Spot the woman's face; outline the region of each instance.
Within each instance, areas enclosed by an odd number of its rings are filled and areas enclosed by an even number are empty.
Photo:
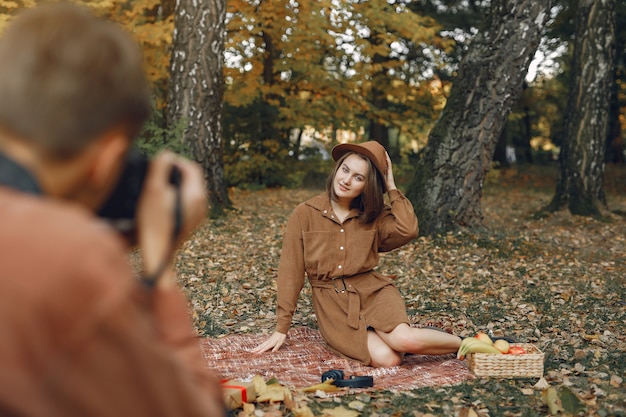
[[[343,162],[336,172],[333,183],[334,191],[339,200],[352,200],[358,197],[362,192],[365,186],[368,170],[368,165],[366,160],[358,154],[350,154]]]

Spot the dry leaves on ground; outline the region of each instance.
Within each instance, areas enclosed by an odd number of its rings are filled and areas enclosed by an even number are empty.
[[[610,416],[626,415],[626,389],[623,381],[626,359],[626,300],[624,286],[626,274],[626,218],[615,213],[606,221],[573,216],[564,211],[539,218],[533,215],[549,202],[554,192],[554,170],[523,168],[489,173],[483,199],[486,233],[457,232],[435,237],[421,237],[400,249],[382,256],[379,271],[397,276],[396,283],[405,298],[408,311],[416,324],[436,324],[458,335],[471,335],[480,330],[536,344],[546,354],[545,377],[548,386],[557,391],[566,387],[580,400],[584,415]],[[198,335],[214,337],[228,333],[270,333],[275,325],[276,271],[280,254],[282,231],[294,206],[321,191],[280,189],[257,191],[232,190],[231,196],[235,209],[224,219],[207,222],[181,250],[177,263],[181,283],[190,301]],[[546,389],[533,388],[536,380],[479,379],[454,387],[438,387],[405,393],[384,392],[370,397],[361,413],[365,415],[479,415],[548,415],[551,402],[543,402],[541,393],[548,395]],[[626,171],[622,168],[607,173],[607,197],[610,209],[626,214]],[[305,286],[292,324],[316,327],[309,289]],[[331,415],[335,400],[322,400],[311,397],[308,406],[317,415]],[[340,400],[344,406],[360,398],[347,396]]]

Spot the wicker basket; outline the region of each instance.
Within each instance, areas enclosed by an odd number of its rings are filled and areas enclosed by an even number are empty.
[[[467,356],[467,361],[469,368],[476,376],[483,377],[501,377],[505,378],[528,377],[543,377],[544,353],[532,344],[514,343],[510,346],[519,346],[525,349],[526,354],[504,354],[482,353],[469,353]]]

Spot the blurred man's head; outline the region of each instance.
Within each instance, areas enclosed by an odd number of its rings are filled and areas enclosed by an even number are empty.
[[[25,167],[36,177],[44,193],[52,197],[76,202],[96,211],[111,191],[124,165],[124,158],[133,138],[138,134],[150,111],[149,87],[145,78],[141,51],[129,34],[116,24],[97,18],[84,8],[69,4],[50,4],[21,12],[0,37],[0,151]]]
[[[49,156],[60,159],[71,157],[83,150],[90,142],[113,127],[120,128],[131,138],[137,134],[149,113],[149,91],[144,75],[141,53],[137,45],[124,30],[112,23],[96,18],[88,11],[72,4],[44,6],[25,11],[14,20],[0,37],[0,131],[37,148]]]

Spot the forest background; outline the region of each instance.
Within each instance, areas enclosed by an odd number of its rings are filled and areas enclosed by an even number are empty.
[[[489,12],[490,1],[375,1],[343,3],[331,0],[309,1],[250,1],[230,0],[225,3],[223,79],[222,143],[225,185],[251,189],[267,187],[295,187],[318,183],[328,170],[328,150],[338,142],[376,139],[386,146],[402,174],[411,172],[419,151],[426,146],[429,134],[444,108],[461,59]],[[560,0],[550,9],[546,29],[524,82],[523,90],[509,115],[493,155],[493,166],[502,168],[514,163],[553,164],[565,137],[565,120],[574,45],[576,1]],[[170,64],[175,22],[175,0],[79,0],[103,16],[117,21],[130,30],[143,47],[147,72],[154,87],[154,113],[142,138],[142,145],[149,153],[166,146],[189,154],[188,144],[181,143],[181,134],[189,120],[168,120],[166,107],[172,90]],[[626,73],[625,69],[626,5],[617,1],[615,15],[616,23],[615,54],[610,100],[609,126],[605,138],[605,162],[624,164],[623,132],[626,128]],[[37,4],[37,0],[0,0],[0,30],[18,10]]]
[[[222,188],[231,190],[221,203],[238,211],[221,211],[199,238],[201,242],[225,240],[222,247],[234,249],[226,242],[251,232],[225,228],[226,220],[245,214],[243,226],[259,231],[263,224],[253,221],[263,201],[279,207],[279,200],[292,204],[275,213],[281,217],[267,225],[269,236],[280,238],[280,229],[296,199],[323,184],[332,164],[327,155],[335,143],[376,139],[390,151],[401,188],[411,190],[438,121],[451,101],[452,86],[458,78],[477,38],[496,27],[511,35],[503,9],[523,9],[534,2],[521,0],[465,1],[456,0],[382,1],[207,0],[199,2],[164,0],[77,0],[127,28],[143,47],[147,72],[154,90],[154,112],[138,143],[149,154],[167,146],[219,171],[206,170],[213,196]],[[624,154],[623,138],[626,125],[626,3],[613,0],[545,1],[541,38],[531,49],[532,65],[517,68],[523,79],[510,107],[499,111],[504,120],[478,170],[478,199],[484,200],[487,219],[479,212],[478,225],[486,225],[491,232],[475,227],[469,235],[456,217],[456,235],[444,225],[419,241],[426,258],[413,259],[409,271],[389,260],[391,267],[421,275],[451,291],[445,277],[463,276],[463,272],[434,273],[447,268],[445,258],[456,256],[461,269],[464,256],[497,257],[501,265],[479,268],[477,279],[451,293],[434,294],[421,287],[422,303],[415,302],[415,313],[432,308],[437,299],[462,299],[483,287],[502,289],[495,297],[524,309],[526,317],[515,317],[519,334],[532,341],[543,340],[553,372],[550,383],[574,387],[580,402],[568,402],[569,411],[592,415],[624,415],[624,339],[614,323],[624,319]],[[611,20],[591,22],[591,28],[613,27],[609,90],[601,91],[606,109],[600,142],[584,137],[593,151],[602,153],[598,183],[603,211],[592,220],[545,214],[551,199],[546,187],[558,188],[564,174],[562,151],[571,139],[573,81],[576,76],[577,41],[583,32],[580,10],[591,5],[612,10]],[[214,274],[232,274],[234,263],[249,262],[255,253],[222,255],[216,262],[198,261],[198,252],[209,250],[197,240],[181,256],[181,276],[192,302],[199,334],[214,335],[240,325],[269,309],[270,298],[255,298],[257,311],[244,313],[229,305],[211,306],[205,301],[238,289]],[[490,415],[545,415],[549,407],[535,397],[529,410],[513,405],[530,397],[524,384],[489,382],[449,390],[429,392],[431,403],[422,413],[438,410],[444,416],[450,411]],[[37,0],[0,0],[0,30],[20,9],[37,5]],[[205,97],[196,97],[200,112],[173,109],[183,92],[201,83]],[[257,288],[242,288],[248,292],[272,294],[273,266],[268,266]],[[542,308],[552,311],[555,324],[570,311],[572,329],[559,333]],[[573,249],[592,244],[583,264],[557,248]],[[484,316],[483,305],[460,305],[445,310]],[[201,29],[181,42],[181,16],[187,16],[186,26]],[[277,254],[276,242],[257,243],[261,252]],[[464,323],[466,333],[495,322]],[[550,285],[546,287],[531,276],[535,268]],[[181,62],[195,56],[205,59],[187,67]],[[200,124],[211,125],[206,136],[193,129]],[[580,313],[593,310],[594,317],[580,321]],[[509,313],[489,305],[491,316]],[[604,235],[612,244],[603,248],[597,240]],[[204,271],[207,285],[198,284],[199,271]],[[525,294],[514,303],[513,289]],[[489,282],[492,273],[507,281]],[[493,185],[482,199],[483,184]],[[405,283],[404,291],[414,291],[413,283]],[[594,304],[603,298],[607,303],[603,309]],[[531,314],[545,314],[537,324]],[[409,394],[407,410],[416,407]],[[208,123],[204,114],[218,112]],[[616,351],[608,348],[614,343],[622,343]],[[529,284],[522,289],[511,280]],[[525,227],[510,222],[529,222]],[[192,78],[198,72],[206,79]],[[593,293],[588,300],[580,294]]]

